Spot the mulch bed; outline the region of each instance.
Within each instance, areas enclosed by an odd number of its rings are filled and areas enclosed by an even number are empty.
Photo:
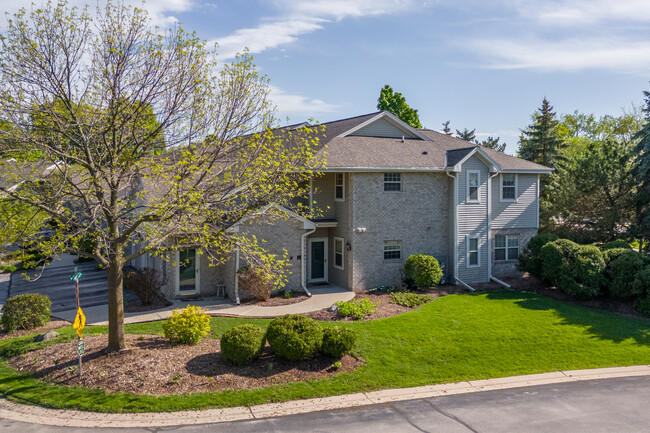
[[[390,303],[390,293],[383,291],[365,291],[356,294],[355,299],[367,299],[374,303],[380,303],[376,311],[362,320],[367,321],[375,320],[395,316],[412,310],[412,308]],[[446,285],[415,292],[417,293],[430,295],[433,300],[445,295],[463,293],[467,293],[466,289],[458,286]],[[326,309],[302,315],[322,321],[355,321],[350,317],[339,317],[336,312],[330,312]]]
[[[144,305],[140,302],[127,304],[124,309],[124,312],[130,313],[133,312],[143,312],[156,310],[160,309],[165,308],[173,304],[173,303],[162,296],[159,296],[153,303],[148,305]]]
[[[83,358],[82,379],[78,378],[76,346],[76,341],[55,345],[9,359],[10,365],[20,372],[29,372],[42,381],[67,386],[80,386],[92,389],[102,389],[110,393],[123,392],[135,394],[166,395],[264,388],[273,385],[319,379],[354,370],[363,364],[361,360],[349,355],[341,359],[342,368],[335,370],[331,365],[338,360],[329,357],[321,356],[299,362],[289,362],[271,354],[268,346],[260,359],[245,367],[236,367],[221,358],[219,340],[205,337],[197,346],[171,345],[165,338],[158,336],[125,335],[128,349],[117,353],[104,353],[109,339],[106,335],[84,337],[86,353]]]
[[[243,299],[242,304],[250,305],[254,305],[262,307],[268,307],[288,305],[298,303],[309,299],[308,295],[304,292],[293,292],[292,297],[290,298],[286,298],[282,295],[272,295],[270,299],[266,301],[244,300]]]
[[[2,327],[0,330],[0,341],[23,336],[36,333],[41,334],[51,330],[72,325],[72,323],[61,319],[53,318],[49,323],[44,326],[33,329],[27,330],[18,330],[8,334]]]

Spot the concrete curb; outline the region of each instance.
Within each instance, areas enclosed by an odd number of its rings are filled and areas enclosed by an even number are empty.
[[[57,410],[19,404],[0,398],[0,417],[11,420],[43,425],[67,427],[117,428],[164,427],[193,425],[257,419],[314,412],[423,398],[541,385],[624,377],[650,376],[650,365],[566,371],[444,384],[385,390],[329,397],[265,404],[249,407],[243,407],[162,413],[112,414],[66,410]]]

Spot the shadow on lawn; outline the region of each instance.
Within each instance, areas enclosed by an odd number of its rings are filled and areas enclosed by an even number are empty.
[[[549,298],[535,293],[505,290],[501,291],[486,292],[487,299],[500,300],[516,300],[516,304],[525,309],[541,311],[554,311],[562,318],[565,325],[577,325],[585,327],[586,331],[601,339],[610,340],[616,342],[620,342],[631,338],[640,344],[650,345],[650,320],[636,317],[628,317],[609,312],[596,310],[586,307],[567,303]]]

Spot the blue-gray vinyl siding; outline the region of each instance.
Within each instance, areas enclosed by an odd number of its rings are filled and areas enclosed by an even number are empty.
[[[489,174],[487,166],[476,156],[471,156],[462,166],[461,172],[457,173],[459,185],[458,192],[458,278],[467,283],[483,282],[488,281],[488,232],[487,228],[488,214],[488,188]],[[478,203],[468,201],[467,185],[469,176],[468,171],[479,171],[479,186],[478,193],[479,199]],[[468,240],[475,237],[479,237],[479,267],[468,267]]]
[[[538,221],[537,217],[538,209],[538,176],[531,174],[517,174],[516,202],[501,201],[501,195],[500,191],[501,185],[501,175],[495,176],[492,180],[492,229],[529,228],[533,228],[537,227]]]

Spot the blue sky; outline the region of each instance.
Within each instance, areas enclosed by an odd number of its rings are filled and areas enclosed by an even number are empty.
[[[261,72],[269,76],[279,117],[295,123],[311,118],[327,121],[375,111],[380,88],[386,83],[402,93],[410,105],[418,110],[424,126],[438,131],[444,121],[450,120],[452,128],[476,128],[478,137],[499,136],[508,143],[507,153],[516,152],[519,130],[530,124],[530,117],[546,95],[558,113],[581,112],[618,115],[633,105],[642,106],[642,90],[650,90],[650,0],[495,0],[485,1],[463,0],[414,1],[408,0],[280,0],[258,1],[151,0],[143,6],[149,10],[155,24],[165,26],[180,21],[186,30],[195,30],[201,38],[219,43],[221,60],[228,61],[239,50],[249,47]],[[13,13],[19,6],[29,6],[28,2],[0,0],[0,9]],[[83,0],[71,0],[70,4],[83,4]],[[140,6],[140,1],[125,0]]]

